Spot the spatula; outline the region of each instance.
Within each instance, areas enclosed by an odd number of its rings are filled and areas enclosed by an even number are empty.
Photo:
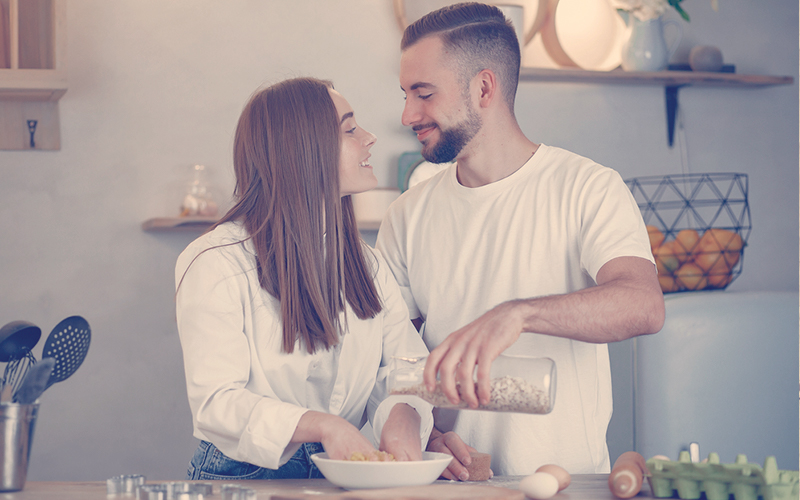
[[[14,395],[13,399],[15,403],[24,404],[30,404],[37,400],[46,388],[47,384],[56,361],[54,358],[44,358],[39,362],[31,366],[28,371],[19,388]]]

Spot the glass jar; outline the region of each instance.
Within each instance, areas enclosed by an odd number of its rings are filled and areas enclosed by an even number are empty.
[[[475,410],[537,414],[546,414],[551,412],[555,401],[556,387],[556,366],[553,360],[548,358],[501,354],[492,364],[490,372],[491,395],[489,404],[478,406]],[[434,392],[428,391],[423,380],[423,374],[427,357],[413,358],[401,358],[397,357],[393,359],[394,366],[388,381],[389,393],[396,395],[415,395],[439,408],[462,409],[471,409],[463,400],[456,404],[452,404],[442,391],[438,380]]]
[[[184,217],[191,216],[197,216],[212,217],[217,215],[218,210],[218,206],[212,194],[206,175],[206,167],[203,165],[194,165],[191,170],[191,179],[188,184],[180,209],[180,216]]]

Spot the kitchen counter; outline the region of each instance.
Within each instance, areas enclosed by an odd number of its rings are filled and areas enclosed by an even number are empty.
[[[471,482],[463,483],[441,480],[427,486],[387,489],[346,491],[323,479],[255,481],[239,481],[234,483],[256,490],[258,500],[301,500],[313,499],[324,500],[421,499],[480,499],[525,500],[524,496],[517,488],[519,481],[525,476],[504,476],[481,482]],[[87,482],[46,482],[28,481],[23,491],[6,493],[0,493],[0,500],[91,500],[132,499],[134,495],[107,495],[105,481]],[[555,500],[616,500],[607,488],[607,474],[591,475],[573,475],[571,485],[551,499]],[[223,481],[195,481],[212,483],[214,490],[211,500],[221,498],[219,489]],[[649,488],[646,483],[638,496],[650,496]],[[165,481],[151,481],[146,483],[160,483]]]

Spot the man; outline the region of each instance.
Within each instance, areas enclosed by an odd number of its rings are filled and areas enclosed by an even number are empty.
[[[436,409],[436,426],[427,449],[450,452],[462,463],[453,463],[444,477],[466,480],[470,447],[491,454],[494,474],[508,475],[531,474],[542,464],[555,463],[574,473],[603,473],[611,469],[605,437],[612,410],[610,369],[606,343],[660,331],[664,320],[664,304],[644,223],[632,195],[616,172],[570,152],[530,141],[521,131],[514,114],[514,99],[518,82],[520,55],[516,33],[497,8],[473,3],[447,7],[431,13],[406,28],[401,46],[400,84],[407,97],[401,121],[417,133],[426,160],[457,163],[405,193],[388,209],[376,241],[399,282],[412,315],[431,351],[425,370],[425,384],[433,391],[438,371],[444,394],[454,403],[462,399],[474,408],[489,401],[489,370],[494,359],[503,351],[551,358],[556,362],[558,382],[555,407],[548,416]],[[478,388],[471,382],[477,368]]]

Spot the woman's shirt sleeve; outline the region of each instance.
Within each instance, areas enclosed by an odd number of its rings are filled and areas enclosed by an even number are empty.
[[[180,257],[176,266],[176,283],[180,283],[176,295],[177,324],[183,351],[188,397],[192,413],[195,437],[209,441],[231,458],[264,467],[275,469],[291,457],[298,447],[289,443],[298,423],[306,408],[252,392],[246,388],[251,373],[251,341],[245,333],[245,306],[251,299],[243,260],[238,260],[229,252],[216,248],[199,253],[197,246],[190,246]]]

